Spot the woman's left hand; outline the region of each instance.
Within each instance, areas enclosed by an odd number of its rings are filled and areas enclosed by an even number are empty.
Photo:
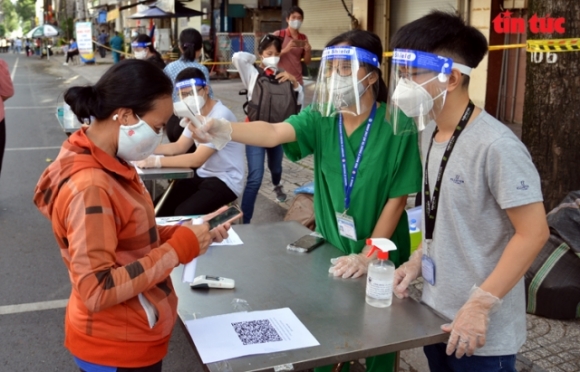
[[[282,83],[286,81],[290,81],[295,89],[296,87],[297,89],[298,85],[296,78],[292,75],[286,71],[282,71],[284,72],[281,72],[276,75],[276,79],[278,79],[280,83]]]

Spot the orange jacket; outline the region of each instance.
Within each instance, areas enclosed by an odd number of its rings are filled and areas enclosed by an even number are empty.
[[[177,300],[169,275],[173,268],[179,264],[176,249],[189,250],[199,254],[198,240],[191,230],[181,226],[163,227],[156,225],[152,201],[133,166],[109,155],[94,145],[86,135],[84,128],[71,135],[64,144],[56,160],[43,173],[36,187],[34,201],[38,208],[52,223],[52,227],[71,281],[72,289],[65,317],[65,345],[74,356],[91,363],[121,367],[140,367],[156,363],[164,357],[175,321]],[[145,311],[138,297],[140,293],[154,306],[157,317],[156,324],[151,328]]]

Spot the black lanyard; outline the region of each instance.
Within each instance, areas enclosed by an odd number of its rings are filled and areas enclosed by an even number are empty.
[[[429,157],[433,142],[435,137],[438,132],[438,128],[435,128],[429,146],[425,161],[424,180],[424,189],[423,189],[425,204],[424,213],[426,232],[425,238],[429,241],[432,240],[437,213],[442,177],[452,152],[460,134],[462,133],[474,110],[474,104],[470,101],[463,115],[447,145],[446,149],[443,155],[440,165],[435,185],[432,194],[430,190],[428,173],[429,167]]]

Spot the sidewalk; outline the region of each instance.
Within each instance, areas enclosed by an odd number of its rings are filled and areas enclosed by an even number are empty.
[[[564,371],[580,371],[580,320],[566,321],[551,320],[527,314],[527,326],[528,330],[527,341],[518,354],[517,370],[521,372]],[[100,77],[113,63],[109,53],[106,59],[97,58],[97,65],[76,65],[62,66],[63,56],[53,56],[46,66],[48,73],[62,77],[66,83],[72,86],[80,83],[78,77],[83,77],[92,83],[96,82]],[[313,179],[313,162],[311,156],[297,163],[293,163],[285,158],[283,162],[283,176],[284,186],[289,198],[287,202],[278,204],[284,208],[288,208],[292,201],[294,189]],[[231,109],[241,122],[244,117],[242,107],[245,97],[238,95],[239,90],[244,88],[239,78],[234,80],[211,81],[215,96]],[[401,363],[399,371],[412,372],[428,371],[428,365],[421,348],[401,351]],[[272,201],[276,201],[271,185],[270,172],[266,170],[260,194]],[[419,298],[423,283],[419,280],[414,283],[413,298]],[[306,93],[306,102],[310,102],[312,95],[313,82],[307,82]],[[512,129],[517,132],[521,131],[521,126],[516,126]],[[101,61],[111,63],[105,65]]]

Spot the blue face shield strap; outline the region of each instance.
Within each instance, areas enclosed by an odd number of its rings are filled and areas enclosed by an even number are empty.
[[[198,86],[196,87],[206,87],[206,81],[202,79],[198,78],[193,78],[195,79],[189,79],[177,82],[174,89],[179,90],[185,88]]]
[[[364,49],[356,47],[350,46],[341,46],[337,47],[328,47],[323,50],[322,60],[351,60],[354,58],[358,59],[359,62],[365,63],[374,67],[380,68],[379,58],[374,54]]]
[[[145,48],[151,45],[151,43],[141,42],[132,42],[131,45],[134,48],[138,47],[141,48]]]

